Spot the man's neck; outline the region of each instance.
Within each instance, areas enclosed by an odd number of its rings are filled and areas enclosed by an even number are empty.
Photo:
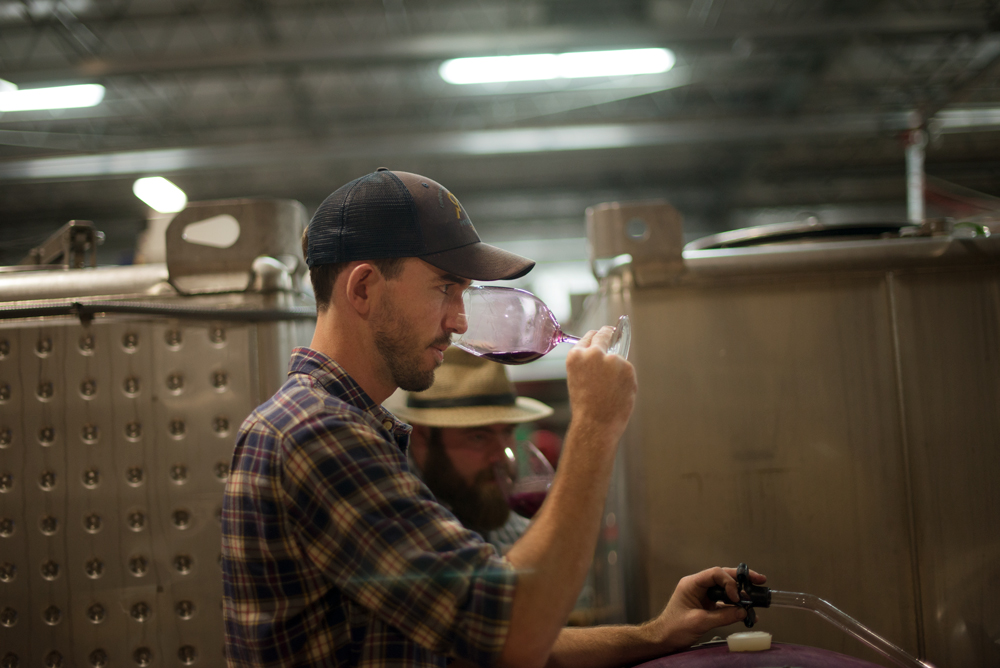
[[[373,344],[373,339],[367,331],[347,331],[343,324],[338,322],[331,308],[318,315],[316,327],[310,348],[322,353],[335,360],[368,395],[376,403],[381,404],[397,389],[391,381],[384,380],[380,371],[382,364],[378,353]]]

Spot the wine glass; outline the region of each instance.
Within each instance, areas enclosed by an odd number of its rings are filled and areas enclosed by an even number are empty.
[[[470,286],[463,295],[468,330],[459,336],[453,334],[452,344],[472,354],[505,364],[524,364],[535,360],[551,351],[559,343],[576,343],[580,338],[564,334],[550,309],[532,293],[516,288],[493,286]],[[619,320],[609,346],[609,352],[627,359],[631,330],[629,317],[622,315]]]
[[[555,473],[554,468],[544,455],[529,441],[521,441],[512,449],[508,447],[505,451],[505,458],[498,463],[494,470],[498,485],[503,493],[511,510],[526,518],[532,518],[539,510],[553,481]]]

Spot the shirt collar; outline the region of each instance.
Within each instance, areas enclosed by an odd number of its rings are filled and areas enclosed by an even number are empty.
[[[413,427],[397,419],[394,415],[372,400],[369,396],[345,370],[334,360],[323,353],[307,347],[296,347],[292,352],[288,374],[302,373],[311,376],[329,392],[346,402],[368,413],[380,423],[391,422],[393,434],[398,437],[408,437]]]

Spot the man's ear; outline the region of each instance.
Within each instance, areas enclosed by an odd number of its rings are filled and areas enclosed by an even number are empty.
[[[423,470],[426,462],[430,435],[430,427],[422,425],[413,425],[409,447],[415,461],[420,469]]]
[[[347,271],[346,281],[343,287],[347,301],[362,317],[367,317],[370,313],[375,295],[385,282],[383,275],[372,265],[367,263],[360,263]]]

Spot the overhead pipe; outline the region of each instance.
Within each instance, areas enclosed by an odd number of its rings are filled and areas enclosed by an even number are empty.
[[[927,142],[927,134],[925,130],[920,128],[910,130],[905,134],[907,182],[907,211],[908,221],[915,226],[923,223],[925,216],[924,196],[925,176],[924,170],[925,150]]]

